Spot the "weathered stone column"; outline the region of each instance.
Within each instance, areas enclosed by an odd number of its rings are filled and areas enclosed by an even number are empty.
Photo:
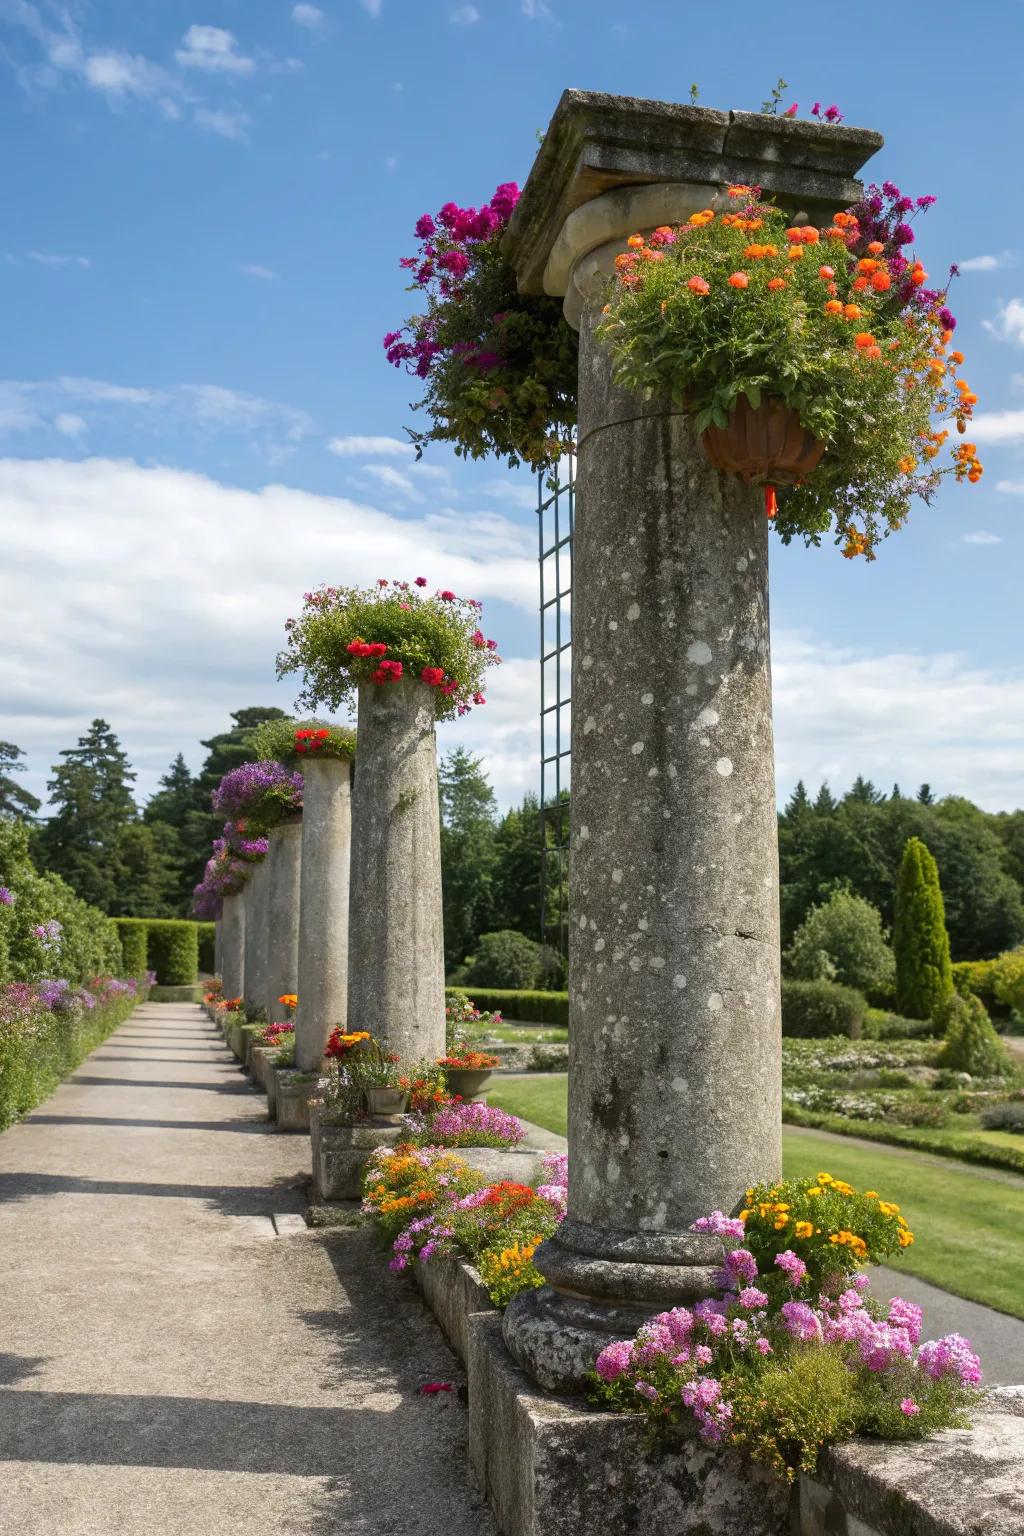
[[[263,978],[263,1004],[268,1022],[287,1018],[286,1010],[278,1003],[279,996],[298,991],[298,947],[302,837],[302,817],[296,817],[275,827],[269,834],[269,849],[266,861],[267,869],[265,971]]]
[[[266,964],[266,902],[269,880],[267,855],[254,866],[243,892],[246,915],[245,921],[243,978],[246,1009],[251,1013],[264,1007],[264,979]]]
[[[508,233],[522,288],[565,295],[565,313],[581,334],[573,592],[569,1151],[568,1218],[536,1260],[549,1285],[519,1297],[506,1312],[505,1337],[514,1355],[544,1387],[578,1387],[608,1337],[628,1337],[651,1312],[709,1294],[719,1243],[688,1231],[694,1218],[712,1209],[735,1210],[747,1184],[780,1174],[781,1107],[778,882],[768,610],[768,529],[761,491],[709,467],[688,417],[667,398],[643,399],[612,385],[609,355],[593,334],[615,258],[629,234],[678,221],[714,203],[724,181],[759,183],[802,208],[841,208],[859,191],[848,177],[881,141],[875,134],[628,99],[567,93],[557,111]]]
[[[376,1038],[385,1038],[404,1061],[441,1058],[445,1048],[444,958],[434,696],[426,684],[404,680],[395,684],[359,686],[357,733],[358,752],[352,797],[352,848],[350,905],[348,1019],[350,1029],[368,1029]]]
[[[214,972],[215,976],[222,976],[223,972],[223,926],[222,919],[218,918],[215,922],[215,941]]]
[[[349,893],[351,835],[351,794],[352,764],[349,758],[311,756],[303,764],[304,783],[301,852],[301,890],[297,970],[299,1003],[295,1019],[297,1070],[310,1073],[320,1068],[327,1039],[334,1026],[345,1026],[347,1018]]]
[[[244,996],[245,939],[245,890],[224,897],[220,923],[222,996],[230,998]]]

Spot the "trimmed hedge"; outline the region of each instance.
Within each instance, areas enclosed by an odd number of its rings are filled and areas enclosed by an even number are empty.
[[[922,1038],[935,1038],[940,1033],[933,1020],[908,1019],[894,1013],[879,1009],[869,1007],[865,1013],[862,1030],[862,1038],[874,1040],[888,1040]]]
[[[125,976],[138,977],[144,975],[147,969],[147,949],[149,920],[142,918],[114,918],[120,939],[123,958],[123,968]]]
[[[910,1128],[891,1126],[884,1122],[856,1120],[834,1114],[809,1111],[787,1103],[784,1107],[783,1119],[785,1123],[893,1146],[903,1147],[965,1162],[1009,1170],[1024,1175],[1024,1149],[977,1140],[933,1133],[925,1134]]]
[[[782,979],[782,1036],[802,1038],[818,1038],[844,1036],[853,1039],[861,1037],[867,1002],[861,992],[829,981],[803,981]]]
[[[201,972],[211,975],[216,973],[215,943],[216,925],[214,921],[202,921],[197,923],[198,955],[198,965]]]
[[[480,1011],[498,1011],[507,1019],[539,1024],[548,1024],[568,1027],[569,1019],[568,992],[561,992],[482,988],[468,984],[457,988],[447,987],[446,996],[458,991],[466,994]]]
[[[994,987],[997,967],[999,962],[998,958],[994,959],[954,962],[951,967],[955,990],[961,995],[972,995],[979,998],[990,1012],[996,1003]]]
[[[138,989],[136,993],[100,1001],[91,1009],[77,1008],[61,1012],[41,1010],[31,1020],[7,1026],[0,1040],[0,1132],[46,1099],[67,1076],[130,1015],[140,1001],[146,1001],[146,989]]]
[[[187,920],[149,920],[148,925],[147,959],[149,968],[156,973],[157,984],[163,986],[177,986],[193,984],[198,980],[199,958],[198,923]]]

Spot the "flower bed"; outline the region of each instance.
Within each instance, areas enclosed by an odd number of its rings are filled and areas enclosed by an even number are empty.
[[[80,987],[62,979],[34,983],[12,982],[0,988],[0,1131],[42,1102],[81,1061],[116,1028],[147,995],[153,979],[151,973],[137,981],[95,976]]]

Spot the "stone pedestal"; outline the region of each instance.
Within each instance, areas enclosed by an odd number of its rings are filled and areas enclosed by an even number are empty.
[[[224,898],[219,930],[221,946],[220,974],[222,979],[222,996],[228,998],[244,997],[245,938],[245,889]]]
[[[366,1119],[356,1123],[340,1124],[324,1120],[322,1112],[314,1107],[310,1118],[314,1201],[357,1200],[361,1198],[363,1169],[371,1154],[377,1147],[394,1145],[402,1139],[403,1129],[399,1123]]]
[[[310,1133],[310,1111],[309,1098],[315,1087],[315,1082],[308,1075],[278,1069],[276,1073],[276,1088],[274,1106],[277,1131]]]
[[[266,1091],[267,1073],[267,1064],[277,1053],[278,1048],[271,1046],[250,1046],[247,1063],[248,1069],[255,1085]]]
[[[263,1005],[268,1023],[289,1018],[288,1010],[278,1002],[280,996],[298,992],[298,944],[302,834],[301,817],[274,827],[269,836],[270,845],[266,860],[267,882],[265,932],[266,969],[263,978]]]
[[[420,682],[406,680],[395,684],[359,686],[358,755],[352,798],[352,837],[348,1009],[348,1026],[386,1040],[404,1061],[437,1060],[445,1050],[444,961],[439,818],[433,692]]]
[[[265,1007],[266,941],[267,898],[269,886],[269,870],[266,856],[253,869],[242,894],[245,908],[245,919],[243,977],[245,1006],[250,1018]]]
[[[309,1072],[320,1070],[326,1041],[334,1026],[345,1027],[347,1016],[349,893],[351,830],[351,760],[331,757],[311,757],[302,764],[304,777],[298,954],[299,1001],[295,1020],[297,1069]]]
[[[535,1259],[549,1285],[516,1299],[505,1316],[505,1338],[518,1361],[547,1389],[577,1389],[609,1337],[628,1337],[650,1313],[711,1293],[719,1242],[688,1231],[692,1220],[711,1209],[735,1210],[747,1185],[779,1175],[781,1123],[778,880],[768,613],[768,529],[761,492],[709,467],[688,417],[666,397],[642,399],[612,384],[610,356],[593,336],[615,259],[629,233],[680,220],[713,202],[723,181],[757,182],[798,202],[840,207],[858,192],[849,175],[880,142],[876,134],[567,92],[546,137],[508,235],[523,288],[566,294],[565,312],[580,329],[579,413],[574,544],[568,1217]]]
[[[222,919],[218,918],[215,922],[214,961],[214,976],[223,976],[223,929]]]

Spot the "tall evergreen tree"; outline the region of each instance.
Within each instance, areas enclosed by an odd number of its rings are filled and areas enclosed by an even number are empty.
[[[784,813],[789,819],[812,809],[811,802],[802,778],[797,783],[786,805]]]
[[[0,741],[0,815],[15,819],[29,821],[33,819],[41,804],[40,800],[9,776],[13,772],[24,772],[25,765],[21,760],[25,754],[21,748],[12,743]]]
[[[117,847],[122,831],[138,817],[130,786],[136,778],[114,733],[105,720],[97,718],[75,748],[60,752],[64,762],[55,766],[47,786],[55,812],[39,833],[38,846],[46,868],[62,876],[81,898],[109,913],[120,908]]]
[[[896,961],[897,1010],[909,1018],[932,1018],[953,991],[949,940],[945,924],[945,914],[937,864],[926,844],[916,837],[907,840],[902,858],[896,892],[893,943]]]
[[[836,802],[830,791],[827,781],[823,781],[814,803],[814,810],[821,815],[831,814],[836,809]]]
[[[884,797],[876,788],[872,782],[858,775],[850,789],[844,797],[844,802],[854,801],[869,804],[878,804]]]
[[[533,939],[541,938],[542,886],[541,830],[539,803],[536,795],[528,792],[519,807],[513,807],[502,817],[495,834],[496,865],[492,879],[493,925],[494,930],[514,929]]]
[[[916,797],[919,804],[930,806],[935,803],[935,798],[929,784],[924,782],[920,787]]]
[[[495,825],[496,807],[493,791],[477,759],[460,746],[448,754],[439,768],[442,868],[446,959],[449,966],[459,963],[470,951],[480,933],[491,929],[492,881],[495,864]]]
[[[164,823],[180,831],[184,829],[189,816],[196,808],[196,784],[189,770],[183,755],[179,752],[167,771],[159,781],[161,787],[149,800],[144,811],[144,820],[149,823],[158,822]]]

